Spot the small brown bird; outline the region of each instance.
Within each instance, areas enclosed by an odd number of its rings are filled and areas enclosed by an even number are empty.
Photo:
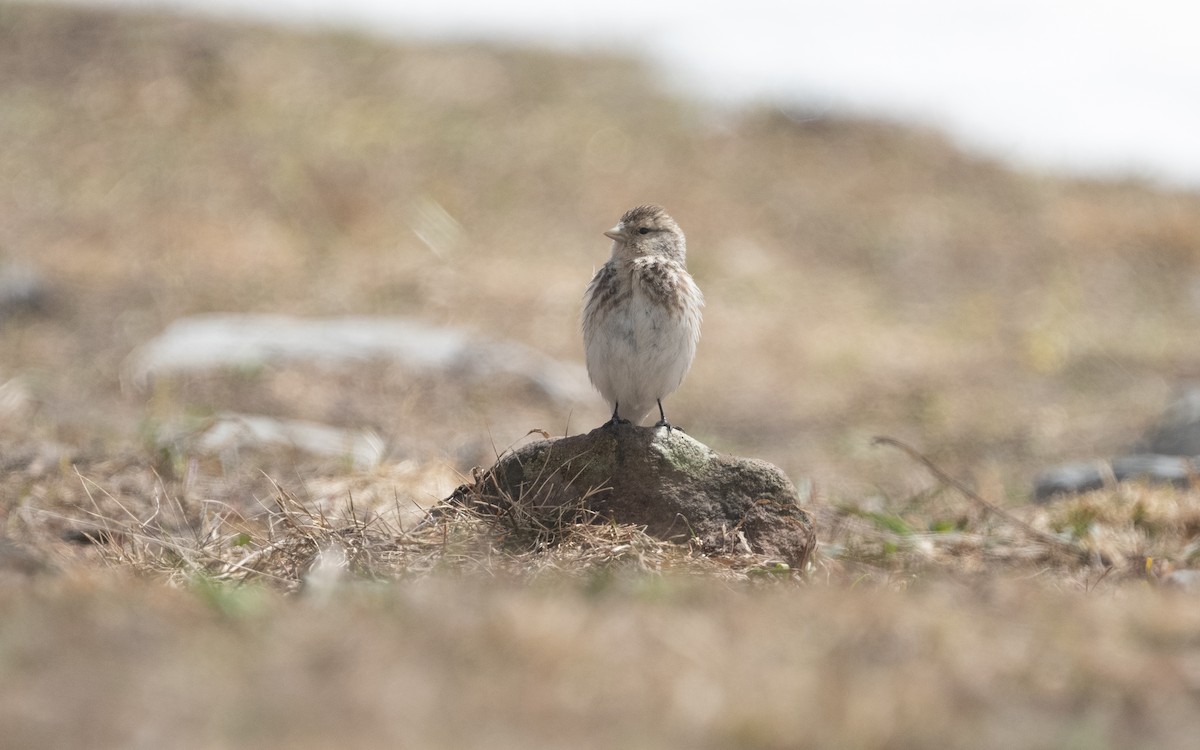
[[[686,269],[686,240],[678,225],[660,206],[642,205],[625,212],[616,226],[603,234],[613,240],[610,259],[594,276],[585,293],[582,324],[586,364],[591,382],[614,409],[609,425],[631,422],[639,424],[657,403],[660,419],[655,426],[672,427],[666,419],[661,400],[678,388],[693,362],[700,331],[703,296]]]

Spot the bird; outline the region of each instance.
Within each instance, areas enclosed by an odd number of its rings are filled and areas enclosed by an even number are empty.
[[[597,271],[585,291],[581,323],[587,371],[591,382],[612,408],[612,417],[604,426],[613,428],[626,423],[640,424],[657,404],[660,418],[655,427],[673,428],[666,418],[661,401],[678,388],[692,365],[700,335],[704,297],[686,267],[686,242],[682,230],[666,211],[658,205],[640,205],[625,212],[613,228],[603,233],[612,241],[610,259]]]

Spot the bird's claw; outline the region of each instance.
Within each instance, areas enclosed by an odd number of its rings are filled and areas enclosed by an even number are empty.
[[[654,426],[655,428],[666,427],[669,436],[673,430],[677,430],[681,432],[685,432],[683,429],[673,425],[664,419],[660,419]]]

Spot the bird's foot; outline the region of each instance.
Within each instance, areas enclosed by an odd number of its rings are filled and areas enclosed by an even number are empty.
[[[677,430],[686,434],[684,429],[674,425],[673,425],[664,419],[660,419],[654,426],[655,428],[666,427],[669,436],[673,430]]]
[[[655,428],[666,427],[668,432],[668,436],[671,434],[672,430],[677,429],[681,432],[686,432],[682,429],[674,426],[666,420],[665,413],[662,404],[661,399],[657,399],[657,403],[660,413],[660,420],[654,424]]]
[[[630,424],[630,420],[619,418],[619,404],[614,404],[614,408],[611,419],[602,426],[603,427],[615,431],[622,425],[626,425]]]

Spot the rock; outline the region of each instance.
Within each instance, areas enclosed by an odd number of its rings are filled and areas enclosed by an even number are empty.
[[[718,545],[732,535],[742,534],[750,551],[780,559],[795,568],[803,568],[816,545],[812,516],[800,507],[796,489],[780,469],[764,461],[721,455],[678,430],[624,425],[616,428],[600,427],[584,435],[536,441],[504,456],[472,485],[461,486],[449,500],[515,517],[522,516],[550,528],[562,523],[588,520],[644,526],[648,534],[665,541],[682,542],[698,538],[702,545]]]
[[[1034,502],[1046,502],[1056,496],[1086,492],[1102,488],[1108,482],[1138,480],[1171,484],[1181,488],[1190,486],[1200,464],[1200,386],[1191,386],[1184,389],[1168,406],[1154,427],[1150,428],[1133,447],[1132,454],[1107,461],[1097,461],[1064,465],[1045,471],[1035,479]]]
[[[1111,462],[1113,473],[1118,481],[1146,480],[1154,482],[1169,483],[1182,488],[1188,486],[1191,478],[1196,472],[1189,458],[1170,455],[1145,454],[1128,456],[1115,459]]]
[[[1105,473],[1102,469],[1102,463],[1098,461],[1069,464],[1051,468],[1040,473],[1034,480],[1034,503],[1046,503],[1058,496],[1086,492],[1102,488],[1105,484]]]
[[[1162,582],[1164,586],[1177,589],[1191,593],[1196,593],[1200,592],[1200,570],[1190,569],[1181,569],[1173,571],[1164,578]]]
[[[386,453],[386,446],[378,434],[368,430],[349,430],[301,420],[279,419],[260,415],[225,413],[217,416],[196,434],[187,436],[192,442],[191,448],[201,453],[221,456],[231,465],[236,463],[236,455],[241,451],[281,448],[302,451],[311,455],[335,458],[345,457],[350,459],[356,468],[365,469],[378,465]],[[163,445],[181,441],[179,437],[168,432],[158,440]]]
[[[1196,473],[1196,464],[1192,459],[1176,456],[1146,454],[1129,456],[1114,459],[1110,462],[1098,461],[1065,465],[1048,470],[1039,475],[1035,481],[1035,502],[1044,503],[1058,495],[1081,493],[1103,488],[1109,482],[1114,480],[1119,482],[1138,480],[1171,484],[1181,488],[1189,486],[1192,478]]]
[[[352,365],[371,360],[391,361],[420,370],[436,372],[485,383],[499,375],[514,376],[554,400],[568,404],[594,398],[583,367],[559,361],[518,342],[488,339],[457,328],[435,326],[409,319],[358,316],[322,319],[303,319],[280,315],[208,314],[177,320],[131,355],[126,374],[138,388],[161,376],[202,373],[227,369],[251,369],[274,363],[299,362],[329,366]]]
[[[41,276],[31,269],[20,265],[0,266],[0,321],[11,315],[42,312],[46,309],[49,298],[48,286]]]
[[[1167,407],[1155,426],[1148,430],[1141,440],[1135,445],[1135,452],[1159,454],[1171,456],[1200,456],[1200,387],[1192,386],[1184,389]]]

